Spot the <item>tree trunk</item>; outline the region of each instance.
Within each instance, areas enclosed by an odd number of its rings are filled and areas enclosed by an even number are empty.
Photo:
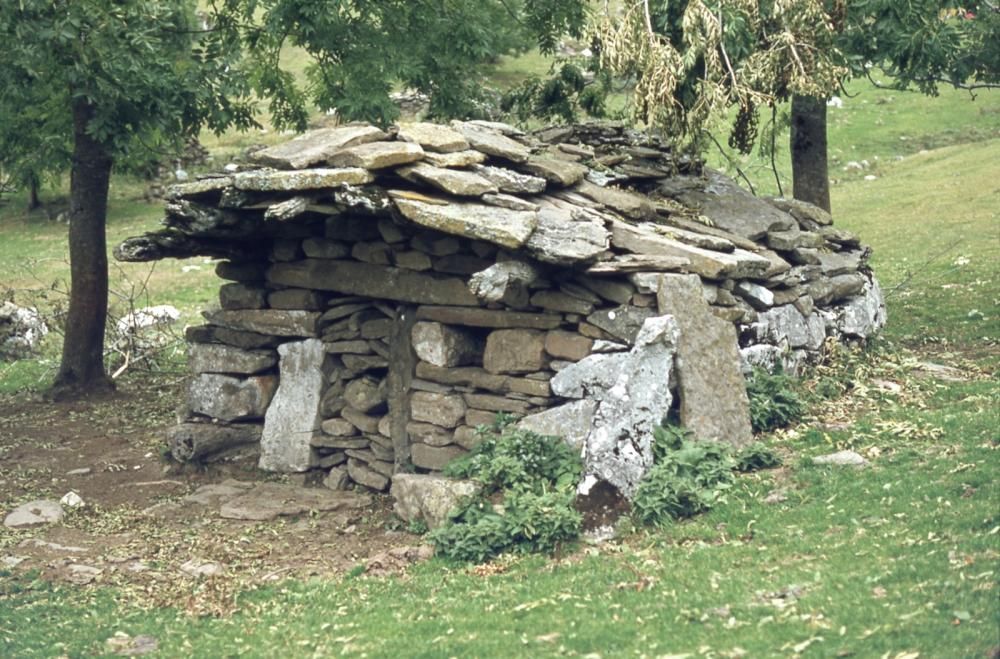
[[[811,203],[829,212],[831,211],[827,154],[827,108],[825,99],[796,95],[792,97],[791,114],[790,148],[792,161],[793,183],[793,195],[795,199]]]
[[[28,181],[28,197],[27,210],[32,211],[42,206],[39,195],[39,188],[40,184],[39,177],[33,173],[30,173]]]
[[[110,177],[113,161],[106,145],[92,138],[86,131],[95,110],[86,99],[75,99],[72,104],[74,135],[71,174],[69,244],[71,273],[70,299],[60,368],[50,393],[56,398],[77,397],[85,394],[108,391],[114,387],[112,381],[105,372],[103,354],[108,297],[108,266],[105,227]]]

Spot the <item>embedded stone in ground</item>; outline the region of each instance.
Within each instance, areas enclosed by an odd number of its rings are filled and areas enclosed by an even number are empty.
[[[455,510],[463,500],[476,495],[482,488],[481,484],[468,480],[457,480],[436,475],[399,473],[394,476],[390,493],[394,500],[393,511],[407,522],[423,521],[429,529],[436,529],[447,521],[449,513]]]
[[[248,491],[239,495],[223,504],[220,510],[220,517],[231,519],[261,521],[273,519],[280,516],[289,516],[307,513],[312,511],[321,512],[341,510],[355,510],[365,508],[371,505],[371,497],[365,494],[354,492],[333,491],[328,489],[298,487],[291,485],[265,482],[256,485]]]
[[[46,500],[36,500],[18,506],[7,515],[4,520],[4,526],[11,529],[26,528],[55,523],[62,520],[64,513],[62,506],[57,502]]]

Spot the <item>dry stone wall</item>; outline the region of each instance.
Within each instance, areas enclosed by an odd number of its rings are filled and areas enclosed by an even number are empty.
[[[866,264],[869,251],[819,209],[790,200],[756,200],[719,174],[672,154],[658,139],[611,123],[558,127],[529,136],[505,124],[457,121],[450,126],[411,123],[385,131],[364,124],[323,129],[256,153],[251,163],[169,189],[164,230],[127,240],[115,250],[117,258],[131,261],[200,255],[218,257],[219,306],[204,313],[206,323],[187,330],[192,377],[182,421],[169,434],[176,459],[208,461],[256,454],[263,469],[291,472],[322,470],[328,487],[386,490],[396,472],[436,472],[477,443],[476,428],[505,413],[530,430],[562,436],[582,451],[588,473],[581,492],[602,481],[630,496],[651,463],[650,431],[674,406],[697,433],[739,444],[750,440],[741,367],[782,364],[793,369],[817,356],[828,338],[864,340],[885,322],[881,293]]]

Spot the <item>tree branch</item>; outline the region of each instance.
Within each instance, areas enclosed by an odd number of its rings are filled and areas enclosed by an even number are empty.
[[[775,151],[776,147],[777,117],[777,112],[776,105],[772,103],[771,107],[772,111],[771,122],[771,137],[770,154],[771,168],[775,178],[778,190],[779,197],[784,197],[783,190],[776,164]]]
[[[724,158],[734,167],[739,175],[747,185],[752,195],[756,196],[755,188],[749,179],[743,171],[728,154],[712,133],[708,131],[704,131],[704,134],[708,135],[710,139],[715,145]]]

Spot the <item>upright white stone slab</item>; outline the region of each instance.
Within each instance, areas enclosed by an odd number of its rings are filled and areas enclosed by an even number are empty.
[[[309,469],[311,464],[311,452],[310,441],[314,433],[319,432],[320,422],[320,404],[324,381],[323,364],[326,352],[320,339],[308,339],[303,341],[282,344],[278,348],[280,377],[278,389],[266,412],[261,444],[259,467],[264,470],[286,472],[300,472]]]
[[[677,324],[672,316],[659,316],[646,319],[636,338],[635,344],[629,352],[592,355],[560,371],[550,382],[554,395],[596,402],[590,429],[583,441],[584,479],[579,492],[585,495],[593,484],[599,481],[610,483],[625,497],[631,499],[653,462],[652,447],[652,433],[669,411],[671,406],[670,379],[678,333]]]

